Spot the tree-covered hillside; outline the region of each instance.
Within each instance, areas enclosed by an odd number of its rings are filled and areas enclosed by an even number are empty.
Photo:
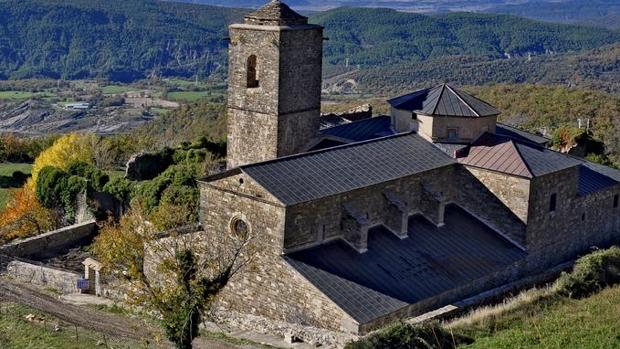
[[[585,52],[506,59],[497,59],[468,56],[452,56],[418,62],[407,62],[358,70],[353,67],[333,69],[325,83],[330,89],[335,89],[345,81],[355,81],[356,92],[377,95],[396,95],[420,87],[426,87],[441,83],[450,82],[459,85],[480,85],[502,83],[529,83],[557,85],[592,89],[615,93],[620,92],[620,44],[614,44]]]
[[[455,13],[437,16],[430,16],[401,12],[385,9],[341,8],[313,16],[313,21],[324,26],[329,40],[325,47],[327,61],[332,64],[344,64],[348,58],[350,64],[366,67],[387,65],[407,61],[424,60],[448,56],[463,55],[497,58],[558,53],[594,48],[607,44],[617,42],[620,38],[620,33],[607,30],[557,24],[542,23],[511,16],[464,13]]]
[[[198,74],[202,79],[212,75],[225,76],[227,24],[239,21],[248,10],[216,7],[150,0],[0,0],[0,79],[7,78],[15,79],[37,77],[75,79],[95,77],[126,81],[153,76],[192,76]],[[451,14],[434,17],[382,9],[339,8],[312,16],[310,21],[324,25],[331,40],[327,42],[325,51],[327,64],[351,64],[372,67],[458,55],[493,58],[531,54],[556,53],[595,48],[603,45],[620,41],[620,33],[599,29],[542,23],[510,16],[478,14]]]
[[[91,77],[102,77],[117,80],[130,80],[142,78],[151,74],[176,75],[189,75],[197,72],[208,76],[219,69],[225,61],[225,41],[227,23],[240,19],[245,11],[196,5],[136,0],[0,0],[0,78],[23,78],[42,77],[72,79]]]
[[[617,29],[620,29],[620,2],[616,0],[566,0],[564,1],[553,1],[549,2],[533,1],[515,4],[504,4],[487,9],[489,12],[510,14],[523,17],[554,22],[573,23],[584,23],[589,25],[600,26]]]

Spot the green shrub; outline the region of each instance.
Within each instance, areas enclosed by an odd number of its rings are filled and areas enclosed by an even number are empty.
[[[95,190],[101,192],[110,179],[108,175],[104,172],[92,165],[84,162],[75,162],[68,165],[67,171],[69,174],[78,176],[84,178],[89,181],[89,185]]]
[[[163,199],[170,203],[174,203],[180,205],[195,206],[198,200],[197,181],[196,183],[197,171],[197,165],[173,165],[153,180],[141,182],[137,188],[136,193],[136,198],[143,204],[143,208],[149,213],[158,206],[159,206]],[[175,199],[175,195],[180,196]]]
[[[103,192],[113,196],[123,204],[123,205],[128,206],[130,203],[135,191],[136,187],[135,183],[121,177],[113,179],[106,184],[103,188]]]
[[[76,199],[79,194],[87,189],[87,185],[85,179],[76,175],[72,175],[55,167],[49,166],[45,166],[40,172],[35,188],[35,193],[40,203],[45,207],[51,209],[61,209],[64,213],[65,220],[69,223],[73,223],[76,211]]]
[[[408,324],[398,324],[380,331],[366,338],[346,345],[344,349],[436,349],[451,349],[455,348],[460,344],[468,344],[472,342],[470,339],[447,332],[439,326],[434,324],[416,326]]]
[[[620,248],[616,247],[609,248],[611,249],[597,251],[580,258],[576,263],[571,273],[563,273],[556,282],[556,287],[559,294],[570,297],[581,298],[597,292],[606,287],[615,285],[620,283]]]

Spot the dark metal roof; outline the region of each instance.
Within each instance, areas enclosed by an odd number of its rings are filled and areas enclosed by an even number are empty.
[[[543,146],[547,145],[550,141],[550,139],[542,136],[527,132],[511,126],[505,124],[497,123],[496,128],[496,134],[513,138],[519,141],[531,142]]]
[[[326,136],[332,136],[345,139],[356,142],[370,140],[395,134],[391,127],[391,116],[380,116],[376,117],[365,119],[321,130],[321,135]]]
[[[374,228],[369,234],[368,252],[360,254],[344,243],[339,241],[288,255],[286,260],[315,286],[357,321],[364,323],[403,307],[459,287],[500,270],[525,257],[526,253],[501,237],[495,232],[457,206],[449,205],[446,210],[446,226],[438,228],[419,215],[410,217],[408,239],[401,240],[383,227]]]
[[[351,121],[344,118],[345,117],[338,116],[331,115],[327,116],[321,116],[320,121],[320,128],[321,130],[333,127],[347,124],[351,123]]]
[[[529,142],[519,142],[512,138],[489,133],[486,133],[475,141],[467,151],[460,152],[458,160],[461,164],[477,167],[523,177],[527,178],[531,178],[559,171],[571,167],[579,165],[579,161],[567,155],[556,152]]]
[[[579,195],[586,195],[600,191],[615,185],[619,184],[619,182],[608,176],[589,167],[583,165],[580,166],[579,181]]]
[[[605,176],[610,178],[620,183],[620,170],[603,165],[596,163],[591,162],[583,159],[579,159],[582,163],[582,165]]]
[[[456,157],[459,152],[469,147],[469,144],[448,143],[436,142],[435,141],[434,145],[443,151],[447,154],[453,157]]]
[[[395,98],[388,101],[392,107],[402,110],[406,110],[414,112],[418,114],[434,116],[473,117],[495,116],[500,113],[497,109],[485,102],[477,98],[446,84],[442,84],[433,88],[416,91],[410,94]]]
[[[242,166],[241,170],[256,181],[285,205],[292,205],[396,179],[456,163],[453,159],[416,134],[408,133],[362,142],[277,159],[270,161]]]
[[[251,24],[283,25],[308,24],[308,18],[301,15],[294,11],[286,4],[278,0],[273,0],[259,9],[245,16],[246,23]]]

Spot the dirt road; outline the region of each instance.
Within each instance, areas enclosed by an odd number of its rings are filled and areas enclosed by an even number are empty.
[[[0,299],[25,305],[52,315],[71,324],[113,337],[119,337],[141,341],[145,339],[154,338],[155,329],[143,321],[122,316],[102,312],[93,308],[77,306],[64,303],[55,297],[44,293],[31,286],[0,278]],[[213,349],[237,349],[241,348],[224,342],[200,339],[199,347]]]

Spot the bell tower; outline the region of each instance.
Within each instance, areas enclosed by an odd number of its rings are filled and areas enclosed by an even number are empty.
[[[258,10],[246,16],[243,24],[230,25],[229,66],[227,166],[233,168],[241,165],[273,159],[305,151],[305,147],[318,136],[320,117],[323,42],[323,30],[321,26],[308,24],[308,19],[300,15],[278,0],[274,0]]]

